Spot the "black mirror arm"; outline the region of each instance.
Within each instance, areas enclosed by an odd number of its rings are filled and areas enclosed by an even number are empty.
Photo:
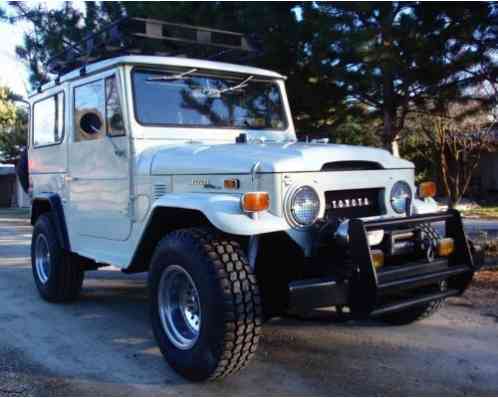
[[[113,147],[115,155],[118,157],[126,157],[126,151],[122,149],[119,148],[114,141],[111,136],[106,133],[105,135]]]

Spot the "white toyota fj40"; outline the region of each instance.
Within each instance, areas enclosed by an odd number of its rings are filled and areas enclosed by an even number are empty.
[[[85,271],[112,264],[126,273],[149,272],[150,318],[159,347],[170,365],[189,380],[218,379],[241,369],[255,353],[264,318],[292,312],[302,313],[320,307],[335,307],[353,318],[377,317],[396,324],[410,323],[435,311],[445,298],[463,293],[478,266],[473,247],[466,237],[458,211],[438,212],[432,201],[434,186],[431,182],[415,187],[413,164],[380,149],[297,141],[282,75],[268,70],[181,56],[119,55],[101,58],[86,50],[63,54],[67,64],[54,64],[60,76],[30,97],[32,121],[29,139],[29,169],[33,202],[30,222],[34,225],[31,256],[35,283],[43,299],[56,302],[76,299],[81,290]],[[142,26],[130,36],[183,44],[194,42],[204,48],[246,50],[250,43],[242,36],[233,33],[136,19],[116,24],[106,34],[119,32],[125,26]],[[174,29],[194,36],[170,37]],[[430,224],[442,223],[442,235]],[[89,43],[102,51],[95,36]]]

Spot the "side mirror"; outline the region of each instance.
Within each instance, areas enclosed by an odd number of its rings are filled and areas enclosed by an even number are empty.
[[[103,125],[103,122],[98,114],[94,112],[88,112],[83,114],[79,122],[79,126],[81,130],[85,133],[89,135],[93,135],[101,133]]]
[[[109,124],[110,129],[109,130],[109,135],[112,136],[116,136],[123,135],[124,130],[124,126],[123,119],[120,113],[115,113],[110,117]]]

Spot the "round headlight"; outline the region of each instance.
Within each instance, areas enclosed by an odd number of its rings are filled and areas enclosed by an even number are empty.
[[[296,190],[291,199],[290,204],[290,211],[292,219],[300,226],[308,226],[314,223],[318,216],[320,209],[320,199],[316,191],[312,188],[308,186],[303,186]]]
[[[390,199],[391,205],[394,211],[399,214],[406,213],[407,199],[412,198],[412,194],[410,186],[404,181],[400,181],[395,183],[391,191]]]

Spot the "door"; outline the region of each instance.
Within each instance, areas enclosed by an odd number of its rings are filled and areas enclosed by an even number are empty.
[[[105,75],[97,79],[93,77],[82,83],[75,84],[72,89],[73,100],[72,137],[69,146],[69,172],[67,182],[70,188],[71,226],[74,233],[83,236],[123,241],[128,239],[131,229],[131,221],[129,213],[130,190],[129,163],[129,142],[126,136],[123,120],[118,79],[115,73]]]

